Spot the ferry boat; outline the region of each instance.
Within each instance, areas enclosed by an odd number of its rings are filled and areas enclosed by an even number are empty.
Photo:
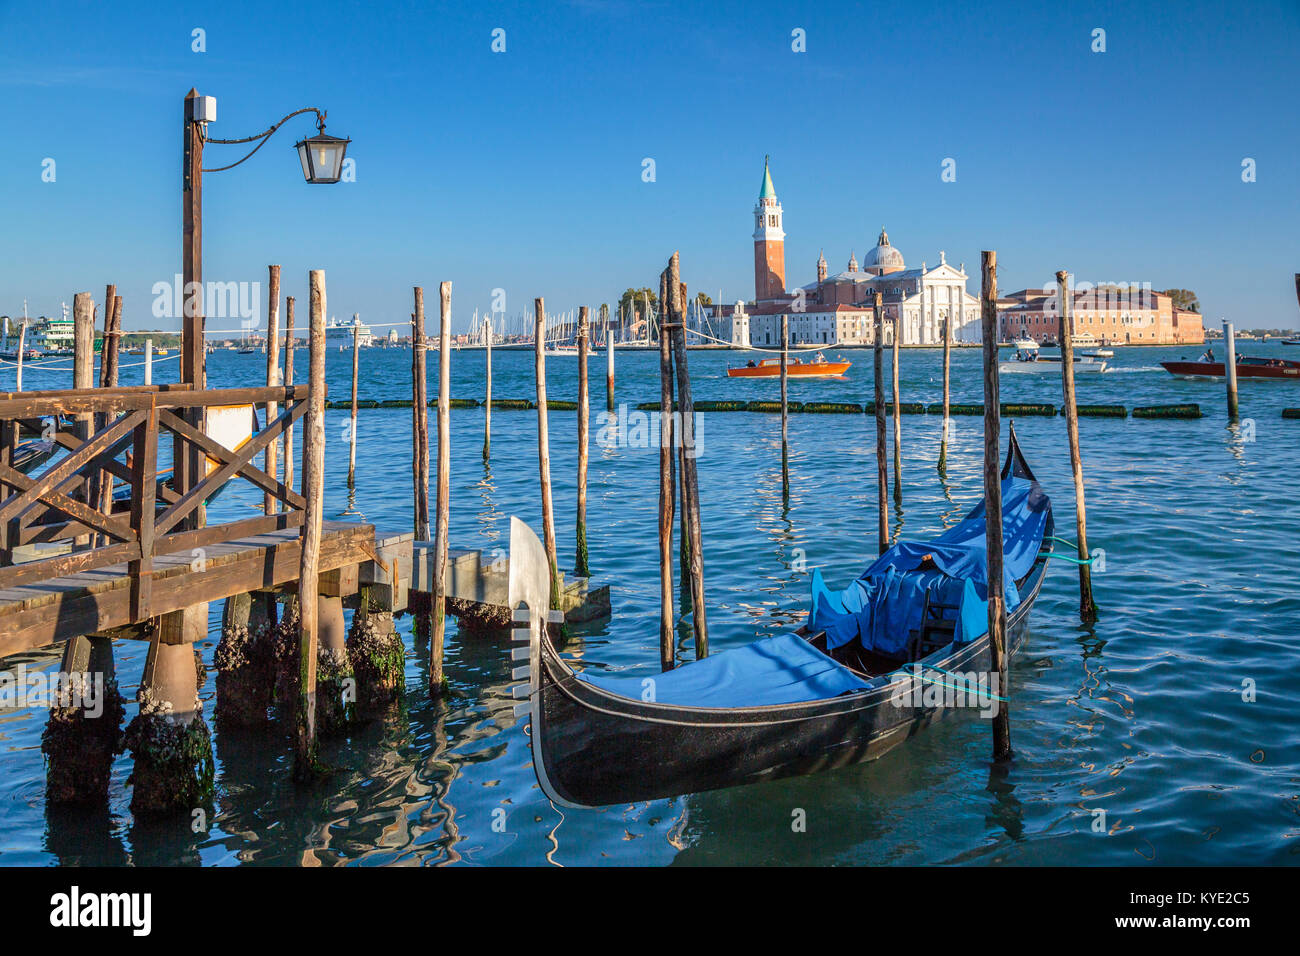
[[[795,356],[787,357],[787,377],[818,378],[840,377],[852,366],[850,361],[827,361],[822,353],[818,352],[811,361],[806,362]],[[756,363],[752,360],[742,367],[728,367],[727,372],[728,377],[758,378],[765,377],[779,377],[781,373],[781,358],[765,358]]]

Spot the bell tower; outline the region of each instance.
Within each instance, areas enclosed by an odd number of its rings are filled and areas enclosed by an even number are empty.
[[[783,211],[775,192],[768,165],[769,158],[765,157],[764,176],[757,204],[754,209],[755,227],[754,233],[755,293],[756,301],[781,297],[785,292]]]

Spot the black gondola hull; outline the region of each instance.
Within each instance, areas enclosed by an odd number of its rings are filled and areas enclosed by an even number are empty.
[[[541,759],[552,798],[574,806],[598,806],[647,800],[809,774],[874,759],[957,708],[925,704],[925,685],[897,680],[865,692],[808,704],[714,711],[639,703],[601,690],[571,674],[547,640],[542,642],[543,665],[533,744],[542,748]],[[918,662],[924,669],[987,674],[991,666],[987,635],[958,649],[948,648]],[[1007,622],[1008,647],[1013,654],[1024,641],[1029,615],[1046,567],[1044,556],[1025,579],[1028,592]],[[914,690],[908,697],[897,693],[907,685]],[[1006,696],[1000,688],[988,687],[993,696]]]

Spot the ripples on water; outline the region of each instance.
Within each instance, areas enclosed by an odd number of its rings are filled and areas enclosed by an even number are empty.
[[[1114,373],[1078,382],[1080,402],[1200,402],[1209,417],[1193,422],[1086,419],[1081,424],[1092,546],[1106,551],[1106,570],[1093,578],[1102,617],[1093,629],[1077,622],[1077,576],[1066,563],[1053,566],[1033,612],[1030,640],[1012,668],[1013,766],[990,768],[988,723],[965,715],[943,722],[872,764],[758,786],[591,811],[554,809],[537,790],[523,728],[513,719],[506,642],[461,640],[449,620],[446,667],[452,693],[444,703],[427,701],[425,647],[413,642],[409,617],[398,622],[408,648],[406,705],[389,718],[322,745],[322,757],[340,769],[322,785],[304,790],[289,782],[290,742],[278,725],[265,734],[214,733],[218,769],[215,819],[208,834],[192,835],[187,821],[139,824],[129,815],[128,758],[116,763],[107,811],[46,813],[40,735],[46,714],[38,709],[0,709],[0,863],[406,864],[791,863],[1237,864],[1295,862],[1300,846],[1300,751],[1294,709],[1300,544],[1292,475],[1300,424],[1279,418],[1283,405],[1300,405],[1300,389],[1285,383],[1242,381],[1242,413],[1254,419],[1255,437],[1225,427],[1222,385],[1171,380],[1156,364],[1199,349],[1121,349]],[[778,417],[727,412],[703,417],[700,468],[711,642],[716,653],[800,623],[814,566],[842,586],[875,555],[874,425],[856,416],[792,415],[790,507],[782,507]],[[590,554],[595,577],[613,584],[614,617],[569,645],[577,666],[651,675],[657,666],[657,450],[592,448],[589,492]],[[496,411],[490,467],[481,462],[482,410],[452,411],[451,533],[454,546],[505,548],[511,513],[538,526],[535,413]],[[891,531],[926,538],[958,520],[981,494],[982,419],[955,418],[946,481],[937,475],[939,416],[903,416],[904,482],[901,516],[891,500]],[[411,528],[409,410],[361,411],[357,506],[381,531]],[[1063,419],[1026,418],[1016,422],[1022,445],[1057,506],[1058,528],[1072,537],[1072,491]],[[549,416],[561,563],[571,563],[576,431],[572,412]],[[776,383],[729,382],[723,355],[693,352],[690,359],[696,398],[772,397]],[[362,397],[409,398],[409,352],[364,353]],[[870,352],[850,351],[854,366],[845,382],[792,382],[791,400],[870,400]],[[344,411],[327,411],[327,517],[347,507]],[[902,355],[902,400],[940,400],[940,353],[908,350]],[[656,355],[618,354],[618,398],[633,404],[658,398]],[[496,351],[493,392],[500,397],[530,396],[532,355]],[[263,357],[217,353],[208,366],[212,386],[255,384]],[[978,351],[954,353],[953,401],[982,401]],[[1059,381],[1026,375],[1004,378],[1004,401],[1059,401]],[[482,352],[454,354],[452,396],[482,397]],[[144,645],[119,641],[115,651],[124,693],[132,699],[144,663]],[[550,396],[574,397],[576,361],[550,360]],[[346,395],[351,355],[331,352],[327,368],[334,396]],[[592,362],[594,441],[603,400],[603,354]],[[226,515],[248,514],[256,497],[240,492],[221,501]],[[204,657],[211,668],[221,608],[214,603]],[[67,387],[50,373],[27,372],[27,387]],[[28,667],[57,668],[53,651],[24,656]],[[679,655],[692,658],[690,626],[679,627]],[[1288,354],[1281,346],[1245,343],[1248,354]],[[795,810],[806,813],[806,833],[791,829]],[[1254,703],[1241,699],[1245,680],[1258,688]],[[202,691],[210,718],[214,684]]]

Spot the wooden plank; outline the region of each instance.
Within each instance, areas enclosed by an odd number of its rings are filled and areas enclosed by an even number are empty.
[[[23,601],[6,601],[9,590],[0,593],[0,658],[75,637],[132,624],[129,581],[123,564],[119,574],[97,578],[91,575],[45,583],[40,596],[24,594]],[[263,547],[247,547],[216,561],[210,553],[205,571],[192,571],[187,560],[172,567],[155,567],[151,613],[155,616],[252,590],[281,587],[298,580],[301,549],[297,538],[288,538]],[[348,533],[322,534],[318,569],[325,571],[368,560],[367,548],[373,548],[373,526],[357,525]]]

